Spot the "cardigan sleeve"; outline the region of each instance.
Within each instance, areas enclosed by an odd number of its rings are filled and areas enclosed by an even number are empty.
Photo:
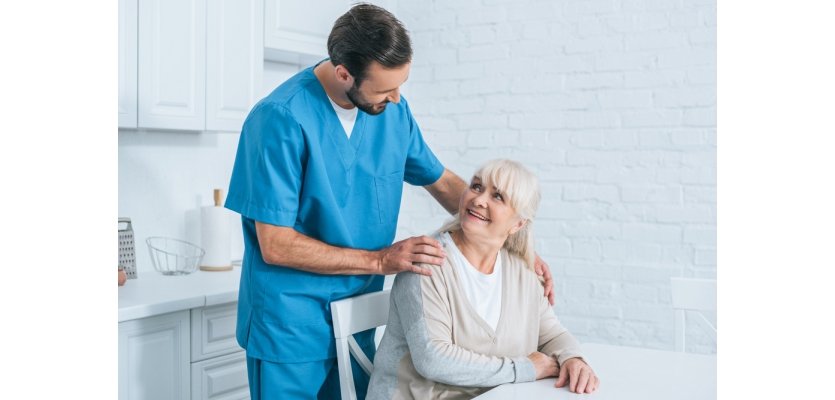
[[[539,312],[540,316],[538,348],[540,352],[556,358],[559,365],[562,365],[568,359],[573,358],[582,357],[579,343],[567,329],[561,325],[547,299],[541,295],[539,303]]]
[[[491,387],[510,382],[526,382],[535,380],[536,374],[533,364],[526,356],[514,357],[497,357],[477,353],[452,343],[452,330],[449,299],[446,295],[446,285],[440,271],[436,269],[430,277],[409,273],[397,274],[392,289],[393,304],[403,326],[407,344],[414,367],[421,376],[431,380],[451,385],[477,387]]]

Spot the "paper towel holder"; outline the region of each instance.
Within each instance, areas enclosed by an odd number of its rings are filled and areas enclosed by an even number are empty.
[[[227,266],[208,266],[200,265],[200,271],[228,271],[233,269],[234,265],[231,263]],[[214,207],[222,207],[222,189],[214,189],[213,192]]]

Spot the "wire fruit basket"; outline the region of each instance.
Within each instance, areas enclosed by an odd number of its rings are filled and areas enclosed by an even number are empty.
[[[202,258],[205,254],[205,250],[191,243],[182,240],[163,237],[150,237],[146,239],[149,250],[153,266],[156,270],[164,275],[185,275],[194,272],[198,267]]]

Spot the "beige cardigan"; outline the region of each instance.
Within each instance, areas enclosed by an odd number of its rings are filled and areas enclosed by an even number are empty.
[[[447,259],[443,266],[421,265],[433,271],[431,277],[403,272],[396,277],[392,289],[389,318],[385,333],[374,360],[374,370],[369,386],[367,399],[440,399],[471,398],[503,383],[535,381],[535,370],[527,355],[537,350],[557,358],[560,365],[570,358],[581,357],[578,342],[559,322],[543,293],[543,288],[535,273],[530,270],[521,259],[502,250],[499,255],[503,258],[503,280],[500,318],[495,331],[475,312],[459,283],[459,276]]]

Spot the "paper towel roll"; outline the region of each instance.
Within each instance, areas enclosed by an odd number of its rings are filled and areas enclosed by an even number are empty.
[[[210,207],[202,207],[201,212],[201,243],[203,248],[206,252],[201,262],[201,270],[227,270],[232,269],[231,258],[231,251],[230,220],[228,212],[224,207],[212,206]]]

